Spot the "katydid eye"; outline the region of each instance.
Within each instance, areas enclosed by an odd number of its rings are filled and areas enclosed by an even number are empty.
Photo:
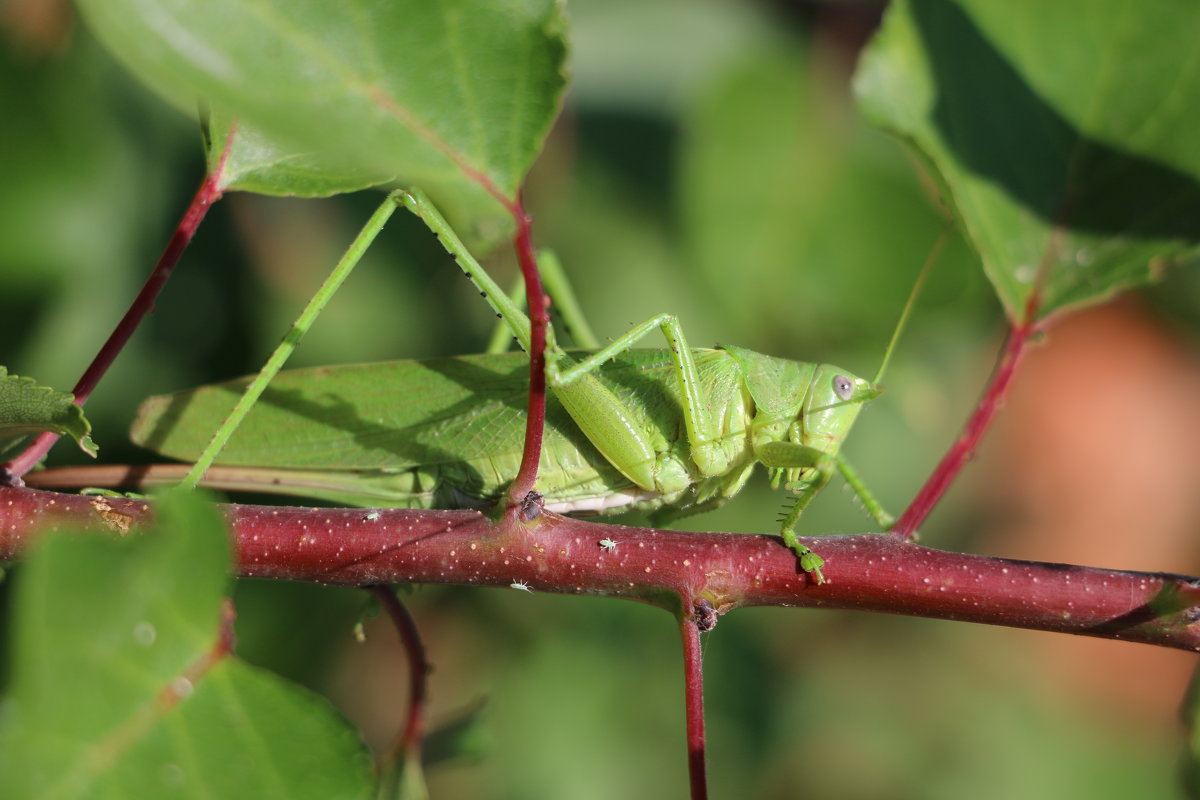
[[[854,382],[846,376],[838,375],[833,378],[833,388],[837,396],[845,401],[849,401],[854,395]]]

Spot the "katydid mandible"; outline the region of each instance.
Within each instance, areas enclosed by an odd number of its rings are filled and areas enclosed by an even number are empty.
[[[757,463],[767,467],[773,486],[785,485],[794,495],[780,527],[785,542],[799,557],[800,567],[822,583],[822,559],[797,539],[794,528],[800,513],[839,470],[882,528],[892,523],[839,453],[863,403],[879,394],[877,385],[832,365],[789,361],[730,346],[690,349],[677,318],[663,313],[641,324],[605,347],[588,351],[563,351],[550,331],[546,352],[547,384],[551,388],[538,484],[548,509],[562,513],[649,510],[655,523],[720,505],[742,488]],[[363,506],[425,508],[483,507],[501,498],[516,472],[521,453],[528,357],[516,352],[443,359],[293,370],[279,373],[221,452],[204,483],[220,488],[286,493]],[[240,380],[146,400],[131,431],[135,441],[170,457],[195,461],[209,442],[209,434],[228,414],[247,382]],[[416,191],[400,193],[402,203],[426,222],[525,349],[529,347],[529,321],[522,309],[491,280],[432,205]],[[670,346],[665,350],[634,350],[634,343],[658,327]]]

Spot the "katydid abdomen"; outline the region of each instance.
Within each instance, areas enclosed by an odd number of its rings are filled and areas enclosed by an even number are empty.
[[[522,451],[528,360],[523,353],[502,354],[297,370],[279,374],[221,454],[213,476],[222,487],[293,494],[355,505],[437,508],[484,506],[500,497],[516,473]],[[830,366],[784,361],[734,348],[693,351],[699,392],[717,434],[712,444],[722,468],[715,474],[704,474],[693,459],[670,352],[630,349],[588,375],[614,397],[623,410],[622,424],[637,428],[638,439],[652,443],[644,463],[619,469],[584,432],[563,406],[590,417],[591,434],[610,409],[580,408],[578,384],[555,388],[548,404],[544,445],[537,487],[551,510],[603,513],[631,508],[682,511],[721,503],[740,489],[768,442],[784,442],[834,455],[870,385]],[[132,432],[135,442],[175,459],[194,460],[240,394],[246,381],[233,381],[187,392],[151,398],[142,406]],[[799,480],[809,468],[789,465],[788,480]]]

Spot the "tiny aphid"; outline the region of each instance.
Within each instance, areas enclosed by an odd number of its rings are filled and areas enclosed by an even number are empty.
[[[520,516],[522,522],[530,522],[538,518],[543,513],[544,507],[544,496],[535,491],[529,491],[522,502]]]
[[[602,550],[609,551],[614,551],[620,542],[606,538],[599,541],[598,544]]]
[[[526,582],[517,580],[511,583],[510,586],[511,588],[527,592],[532,592],[533,591]]]
[[[372,511],[362,516],[362,521],[375,521],[381,518],[381,513],[377,511]]]

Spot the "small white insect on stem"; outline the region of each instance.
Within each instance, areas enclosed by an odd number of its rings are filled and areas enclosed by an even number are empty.
[[[613,552],[620,543],[619,541],[615,541],[609,538],[605,538],[597,542],[600,548],[605,551]]]
[[[533,591],[527,583],[523,581],[518,580],[511,583],[510,586],[513,589],[519,590],[532,593]]]
[[[372,511],[363,515],[362,520],[365,521],[375,521],[381,518],[381,513],[377,511]]]

